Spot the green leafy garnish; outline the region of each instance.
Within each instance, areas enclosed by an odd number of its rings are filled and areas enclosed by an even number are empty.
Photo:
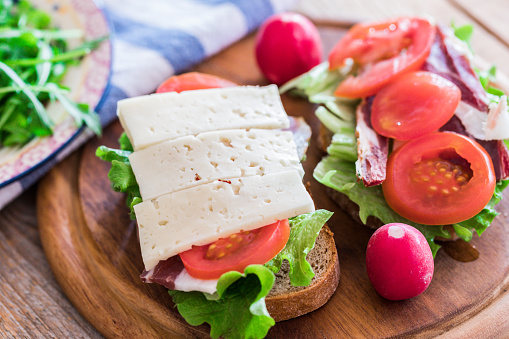
[[[35,8],[26,0],[15,2],[2,0],[0,4],[0,146],[18,146],[26,143],[35,137],[51,136],[54,123],[45,108],[46,104],[53,101],[59,101],[74,119],[77,126],[87,125],[95,133],[99,135],[101,131],[99,116],[85,104],[76,103],[68,97],[69,90],[61,84],[63,78],[69,66],[77,64],[81,58],[97,47],[104,38],[87,42],[75,49],[67,50],[67,39],[74,38],[81,38],[84,33],[78,30],[60,30],[52,28],[49,14]]]
[[[469,24],[467,25],[459,26],[455,26],[454,22],[453,24],[452,22],[451,26],[454,32],[455,36],[466,43],[470,46],[470,41],[473,34],[473,26]]]
[[[186,292],[169,290],[169,292],[179,312],[189,324],[196,326],[206,323],[210,324],[211,328],[210,334],[213,339],[221,336],[225,338],[264,338],[268,331],[275,323],[274,319],[268,313],[265,303],[265,297],[272,288],[275,278],[271,270],[261,265],[251,265],[246,268],[244,274],[234,271],[223,274],[220,278],[217,285],[217,295],[211,296],[201,292]]]
[[[104,146],[100,146],[96,151],[96,155],[103,160],[111,163],[111,168],[108,174],[113,190],[120,192],[127,193],[126,205],[129,207],[131,219],[135,220],[136,218],[134,210],[135,205],[142,202],[139,186],[137,182],[128,157],[133,151],[131,144],[124,132],[119,140],[122,149],[115,149]]]
[[[291,230],[290,237],[284,249],[264,266],[269,268],[276,274],[280,269],[284,259],[288,260],[290,268],[289,275],[291,284],[295,286],[309,286],[314,275],[313,270],[306,257],[310,250],[314,248],[315,242],[318,235],[323,226],[332,215],[333,213],[326,210],[318,210],[311,213],[305,214],[289,219]]]

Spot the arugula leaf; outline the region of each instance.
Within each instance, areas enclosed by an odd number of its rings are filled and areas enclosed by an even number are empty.
[[[104,146],[100,146],[96,151],[96,155],[103,160],[111,163],[111,168],[108,174],[113,190],[120,192],[127,193],[126,205],[130,208],[130,216],[132,220],[136,219],[134,208],[135,205],[142,202],[139,186],[127,156],[133,152],[128,150],[120,150],[111,148]],[[125,141],[121,136],[122,143],[125,147]]]
[[[10,66],[34,66],[39,64],[48,62],[53,63],[74,60],[90,53],[94,49],[98,47],[100,43],[106,39],[106,37],[101,37],[101,38],[89,41],[87,41],[80,46],[73,50],[55,55],[49,58],[28,58],[13,60],[9,60],[5,62]]]
[[[69,114],[73,117],[78,127],[85,123],[96,135],[100,136],[102,131],[101,128],[100,118],[94,111],[90,110],[88,105],[76,103],[71,100],[62,92],[57,90],[60,88],[54,83],[48,83],[47,87],[54,90],[51,94],[58,99],[66,109]]]
[[[85,104],[76,103],[68,97],[68,90],[61,87],[61,83],[68,67],[78,63],[81,57],[89,53],[93,49],[97,47],[104,38],[86,42],[74,50],[68,51],[66,40],[70,38],[79,38],[83,36],[83,32],[79,30],[59,30],[51,27],[51,17],[43,11],[33,7],[29,1],[0,1],[0,146],[12,146],[23,145],[33,138],[51,135],[54,124],[43,106],[50,101],[60,101],[73,118],[78,126],[86,125],[98,135],[102,132],[98,115]]]
[[[315,242],[318,235],[324,224],[329,220],[333,213],[326,210],[318,210],[314,212],[294,217],[289,219],[291,230],[289,239],[283,250],[264,266],[270,268],[274,273],[278,273],[285,258],[289,263],[290,269],[289,273],[290,281],[293,286],[307,286],[311,284],[311,280],[314,276],[313,270],[306,257],[310,250],[314,248]]]
[[[498,88],[493,86],[493,83],[496,83],[496,67],[492,66],[488,71],[483,71],[476,69],[476,72],[482,85],[484,89],[488,94],[490,101],[498,103],[502,96],[506,95],[502,90]],[[509,104],[509,98],[508,101]]]
[[[20,91],[22,91],[31,102],[37,113],[39,118],[46,127],[50,127],[54,124],[49,117],[43,105],[34,93],[30,90],[30,86],[26,84],[20,76],[11,68],[7,65],[0,61],[0,68],[12,81],[15,85],[19,87]]]
[[[212,297],[201,292],[186,292],[169,290],[169,293],[179,312],[189,324],[196,326],[205,323],[209,323],[211,327],[210,336],[217,339],[221,336],[225,338],[264,338],[275,322],[266,309],[265,297],[272,288],[275,278],[273,273],[267,268],[261,265],[251,265],[246,268],[244,274],[234,271],[223,274],[220,278],[217,285],[217,296]]]

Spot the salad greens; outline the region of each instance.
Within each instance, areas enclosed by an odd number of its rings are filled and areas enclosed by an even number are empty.
[[[78,126],[85,124],[98,135],[102,132],[98,115],[85,104],[73,102],[68,95],[70,90],[61,84],[68,67],[79,63],[80,58],[91,52],[105,38],[86,42],[73,50],[67,49],[67,40],[71,38],[81,38],[84,34],[78,30],[59,30],[51,27],[51,18],[48,13],[35,8],[26,0],[16,1],[0,0],[0,146],[22,146],[35,137],[51,136],[54,124],[45,108],[46,103],[59,101],[73,118]]]
[[[421,231],[427,240],[434,256],[440,247],[435,241],[436,237],[450,238],[450,234],[443,226],[433,226],[414,223],[400,216],[391,209],[385,201],[381,186],[365,187],[363,183],[358,181],[356,174],[355,162],[357,158],[357,143],[355,133],[355,109],[359,101],[345,98],[334,97],[333,93],[338,84],[344,80],[349,71],[348,67],[334,71],[328,71],[328,62],[324,62],[308,72],[290,81],[279,89],[281,93],[288,92],[300,96],[307,97],[309,102],[321,105],[314,112],[322,124],[334,134],[330,145],[327,149],[328,155],[322,159],[315,169],[313,175],[317,181],[344,194],[359,206],[359,216],[362,222],[366,223],[368,216],[373,216],[379,219],[384,223],[400,222],[414,226]],[[452,225],[457,235],[465,241],[471,241],[474,231],[480,236],[498,214],[494,207],[502,199],[502,191],[509,185],[509,180],[501,180],[496,186],[492,199],[484,209],[471,219]],[[493,66],[488,72],[478,72],[480,80],[492,101],[498,102],[504,93],[491,85],[496,75],[496,70]],[[454,27],[456,36],[468,43],[472,33],[472,26]]]

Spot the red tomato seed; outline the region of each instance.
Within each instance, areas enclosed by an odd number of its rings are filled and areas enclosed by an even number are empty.
[[[451,192],[458,192],[462,186],[466,185],[472,176],[471,170],[469,171],[465,169],[461,166],[439,158],[435,159],[416,163],[413,167],[409,175],[414,183],[424,183],[427,185],[425,189],[430,193],[429,197],[432,198],[437,193],[443,196],[447,196],[451,194]]]

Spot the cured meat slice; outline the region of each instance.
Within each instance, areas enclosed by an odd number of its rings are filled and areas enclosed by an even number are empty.
[[[372,186],[380,184],[385,180],[386,176],[387,159],[388,155],[388,139],[376,133],[371,124],[371,107],[374,97],[369,97],[361,102],[357,109],[356,113],[357,123],[356,130],[358,157],[356,164],[356,169],[357,177],[364,182],[364,186]]]
[[[472,66],[467,46],[456,38],[450,27],[438,24],[437,27],[437,33],[429,55],[424,64],[422,69],[439,75],[451,81],[460,88],[462,95],[462,100],[477,109],[484,112],[490,111],[488,107],[489,101],[487,95]]]
[[[492,160],[497,180],[509,178],[509,151],[503,140],[479,140],[474,138],[465,128],[458,117],[454,116],[439,130],[444,131],[452,131],[469,137],[477,141],[487,152],[490,156]]]

